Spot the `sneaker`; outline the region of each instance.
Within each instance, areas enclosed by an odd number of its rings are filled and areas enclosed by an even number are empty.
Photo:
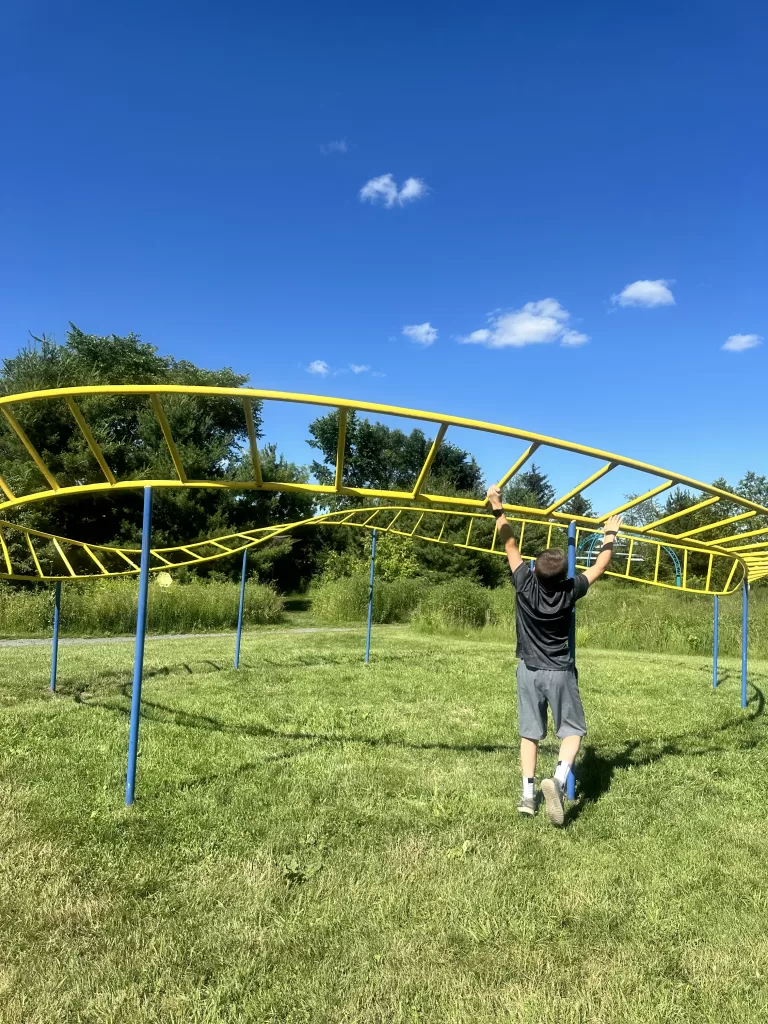
[[[528,797],[523,797],[517,807],[519,814],[530,816],[535,816],[538,808],[539,798],[538,794],[532,798]]]
[[[546,804],[546,808],[549,819],[552,824],[557,827],[561,827],[564,822],[564,789],[557,779],[553,777],[542,781],[541,786],[542,794]]]

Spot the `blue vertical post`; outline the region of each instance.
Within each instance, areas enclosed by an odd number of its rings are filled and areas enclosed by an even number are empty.
[[[748,584],[746,580],[742,583],[742,675],[741,708],[747,708],[747,680],[748,658]]]
[[[247,553],[247,548],[243,553],[241,582],[236,643],[234,663],[234,668],[238,670],[239,666],[244,606],[245,589],[246,579]]]
[[[147,613],[152,509],[152,487],[144,487],[142,538],[138,609],[130,722],[128,760],[125,801],[128,807],[134,803],[136,766],[138,747],[140,710]]]
[[[714,627],[713,650],[713,688],[717,688],[718,682],[718,663],[719,641],[719,598],[715,594],[714,601]]]
[[[56,690],[59,631],[60,608],[61,594],[61,581],[57,581],[55,585],[55,594],[52,647],[51,668],[50,689],[53,694]]]
[[[567,574],[569,579],[573,579],[575,575],[576,563],[576,522],[571,522],[568,527],[567,556]],[[575,603],[571,615],[571,620],[569,628],[569,652],[571,659],[575,665],[576,649],[576,638],[575,634],[576,624]],[[571,769],[567,781],[567,793],[569,800],[573,800],[575,796],[575,776]]]
[[[368,664],[370,660],[370,649],[374,588],[375,557],[377,537],[377,532],[374,528],[372,535],[372,542],[370,571],[369,594],[367,625],[367,634],[365,660],[365,664]]]

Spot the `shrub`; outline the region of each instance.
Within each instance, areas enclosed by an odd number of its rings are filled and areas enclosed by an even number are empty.
[[[413,621],[415,627],[426,632],[478,629],[493,623],[493,592],[468,579],[460,579],[436,585],[425,594],[415,610]]]
[[[358,571],[354,575],[338,579],[324,579],[311,590],[313,612],[318,621],[331,624],[360,623],[366,620],[369,595],[369,575]],[[427,586],[423,580],[404,578],[389,581],[377,579],[374,590],[373,620],[378,623],[401,623],[409,621]]]

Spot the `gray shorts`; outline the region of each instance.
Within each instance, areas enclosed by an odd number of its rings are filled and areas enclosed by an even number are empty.
[[[521,659],[517,667],[517,694],[520,737],[534,740],[544,739],[547,733],[547,706],[551,709],[557,737],[561,739],[570,736],[586,736],[586,723],[578,686],[578,673],[575,667],[559,670],[529,669]]]

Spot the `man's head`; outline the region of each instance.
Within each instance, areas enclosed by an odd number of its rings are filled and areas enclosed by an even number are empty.
[[[566,579],[567,571],[567,560],[565,552],[558,548],[548,548],[536,557],[534,573],[545,587],[553,587]]]

